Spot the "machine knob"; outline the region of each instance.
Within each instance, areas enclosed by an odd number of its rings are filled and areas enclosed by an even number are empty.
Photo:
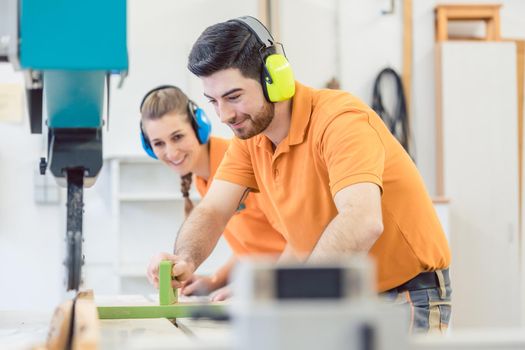
[[[47,162],[45,158],[46,157],[41,157],[40,160],[39,167],[40,173],[41,175],[45,175],[46,170],[47,166]]]

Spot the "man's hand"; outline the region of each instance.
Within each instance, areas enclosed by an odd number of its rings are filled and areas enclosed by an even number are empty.
[[[195,269],[194,264],[183,259],[179,256],[173,254],[167,253],[160,253],[151,258],[149,265],[147,269],[147,277],[150,283],[154,285],[158,290],[159,286],[159,268],[160,262],[164,260],[168,260],[173,263],[172,274],[172,284],[173,288],[179,288],[183,286],[183,282],[191,278]]]

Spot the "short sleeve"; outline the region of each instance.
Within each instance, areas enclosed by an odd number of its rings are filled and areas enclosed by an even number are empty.
[[[217,179],[226,181],[250,188],[256,192],[258,192],[258,185],[254,173],[249,150],[247,144],[243,141],[235,137],[230,144],[228,149],[216,173],[214,178]]]
[[[319,144],[319,150],[325,162],[329,174],[330,188],[332,196],[345,187],[358,183],[368,182],[377,184],[383,191],[382,177],[384,169],[385,155],[385,149],[379,134],[371,123],[367,112],[359,110],[345,112],[331,118],[322,133]]]

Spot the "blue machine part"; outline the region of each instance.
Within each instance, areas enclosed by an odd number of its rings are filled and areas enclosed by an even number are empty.
[[[87,1],[75,0],[20,0],[20,62],[22,69],[45,70],[55,69],[64,70],[87,70],[126,71],[128,66],[126,28],[126,0],[91,0]]]
[[[48,128],[98,128],[102,127],[102,122],[105,80],[105,71],[44,71],[44,94],[47,106],[48,124]]]
[[[105,82],[105,74],[127,71],[128,65],[126,27],[126,0],[92,0],[88,1],[72,0],[20,0],[20,64],[22,69],[31,69],[43,72],[44,96],[47,107],[47,124],[49,128],[102,128],[102,122]]]

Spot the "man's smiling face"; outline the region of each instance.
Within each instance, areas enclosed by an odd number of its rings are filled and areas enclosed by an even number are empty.
[[[241,73],[239,69],[233,68],[219,71],[207,77],[201,77],[204,87],[204,94],[212,104],[221,121],[229,126],[238,138],[245,139],[250,138],[266,130],[274,118],[274,105],[266,101],[260,83],[256,80],[244,77]]]

